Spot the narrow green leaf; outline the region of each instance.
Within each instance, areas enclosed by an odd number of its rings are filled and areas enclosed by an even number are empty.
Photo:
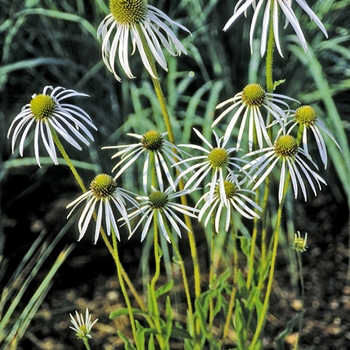
[[[284,350],[285,348],[285,340],[287,336],[287,335],[292,334],[293,330],[295,326],[303,316],[306,310],[302,310],[301,312],[297,314],[294,318],[287,323],[285,330],[282,331],[279,335],[275,337],[274,341],[275,341],[276,350]]]
[[[231,268],[227,268],[225,272],[220,275],[219,276],[217,280],[218,283],[217,284],[221,291],[227,287],[228,286],[228,282],[227,281],[232,275],[232,270]]]
[[[136,320],[135,319],[136,329],[136,333],[138,348],[138,350],[145,350],[145,336],[144,327]]]
[[[215,316],[222,308],[222,304],[223,304],[222,302],[223,298],[222,293],[218,293],[216,299],[216,301],[215,306],[213,311],[214,315]]]
[[[45,16],[59,19],[69,21],[76,22],[82,25],[82,27],[88,31],[94,39],[95,38],[97,37],[97,33],[96,28],[89,23],[86,19],[79,16],[71,13],[63,12],[56,10],[46,9],[41,7],[39,8],[35,8],[27,9],[20,11],[16,13],[15,17],[26,16],[30,15]]]
[[[208,337],[210,335],[207,330],[206,323],[207,325],[205,313],[203,308],[199,300],[197,298],[195,301],[195,313],[198,318],[200,321],[200,326],[202,331],[205,336],[206,337]]]
[[[247,332],[243,314],[242,307],[239,300],[237,299],[236,298],[235,311],[235,329],[237,336],[237,343],[238,349],[243,350],[247,349],[246,348],[246,342]]]
[[[172,289],[174,284],[174,280],[172,279],[165,284],[158,288],[155,293],[156,297],[157,298],[162,295],[166,294],[167,293]]]
[[[172,334],[173,322],[173,311],[171,305],[171,301],[169,296],[167,296],[166,303],[166,336],[168,340],[171,334]]]
[[[122,332],[118,331],[118,334],[120,338],[124,341],[125,346],[125,350],[137,350],[136,348],[130,341]]]
[[[246,286],[246,282],[243,275],[241,270],[238,270],[237,278],[237,282],[238,290],[240,294],[244,299],[248,299],[249,298],[249,294]]]
[[[182,339],[192,339],[191,335],[185,330],[181,328],[177,327],[174,327],[172,328],[171,337]]]
[[[120,316],[124,315],[128,315],[129,313],[129,312],[128,308],[122,308],[111,312],[109,316],[110,319],[113,319]],[[131,310],[134,315],[138,314],[139,315],[146,316],[144,317],[148,316],[147,313],[146,313],[141,310],[136,308],[132,308]]]

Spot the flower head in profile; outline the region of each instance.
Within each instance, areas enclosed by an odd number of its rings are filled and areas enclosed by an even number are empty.
[[[147,186],[150,168],[151,158],[154,157],[154,164],[160,189],[164,190],[164,175],[175,192],[175,186],[172,175],[167,163],[173,165],[182,159],[178,156],[182,153],[180,149],[163,137],[167,135],[167,133],[160,133],[157,131],[151,130],[142,135],[129,133],[128,135],[140,140],[140,142],[134,144],[113,146],[104,147],[103,149],[122,149],[112,156],[112,158],[122,157],[121,159],[114,167],[112,171],[119,169],[114,178],[115,180],[140,157],[144,153],[146,153],[143,169],[143,185],[145,193],[148,193]]]
[[[82,149],[76,139],[87,145],[90,144],[87,137],[93,141],[93,137],[90,132],[84,124],[96,130],[97,130],[88,114],[82,109],[72,104],[62,103],[62,101],[70,97],[83,96],[88,96],[88,95],[60,87],[45,86],[42,93],[38,95],[34,94],[30,103],[25,105],[20,113],[15,117],[10,126],[7,137],[9,138],[13,130],[12,145],[12,152],[14,152],[15,144],[21,133],[19,148],[20,155],[23,156],[25,140],[32,126],[34,129],[34,152],[38,165],[41,166],[39,156],[39,139],[40,137],[49,155],[55,164],[58,164],[53,133],[58,134],[70,144],[79,150]]]
[[[129,214],[129,221],[142,214],[142,216],[135,227],[130,236],[134,234],[140,225],[144,222],[144,225],[141,236],[141,242],[144,240],[149,230],[152,223],[156,222],[158,228],[169,243],[171,242],[169,235],[170,226],[181,238],[180,226],[181,227],[190,233],[190,230],[182,219],[178,215],[177,213],[196,218],[195,212],[199,211],[190,207],[176,202],[176,199],[189,193],[189,190],[184,190],[172,193],[173,189],[169,187],[164,191],[160,191],[152,187],[151,192],[148,196],[140,196],[136,198],[141,201],[140,208]]]
[[[224,179],[227,174],[231,174],[232,178],[235,178],[234,170],[242,170],[241,166],[236,163],[242,162],[242,159],[232,156],[232,154],[238,150],[235,148],[225,148],[228,140],[222,137],[220,139],[213,129],[213,133],[216,141],[216,146],[212,146],[211,144],[197,129],[193,128],[193,129],[200,139],[207,145],[208,149],[199,145],[193,144],[188,144],[178,145],[181,147],[191,148],[203,152],[204,155],[194,156],[178,163],[179,164],[186,162],[194,162],[196,163],[180,173],[179,178],[183,177],[190,173],[194,172],[186,182],[185,189],[190,188],[197,188],[202,183],[206,176],[210,173],[211,177],[209,196],[210,202],[213,198],[217,180],[220,188],[221,199],[226,203],[227,199],[225,195],[224,184]]]
[[[132,54],[138,49],[142,61],[145,67],[152,77],[156,78],[152,65],[153,59],[158,62],[161,67],[167,71],[167,64],[162,50],[162,46],[173,56],[180,55],[182,52],[186,54],[185,48],[177,38],[174,32],[165,22],[189,32],[184,26],[172,20],[160,10],[152,6],[147,4],[145,0],[110,0],[110,13],[100,24],[97,31],[98,38],[102,38],[102,58],[109,71],[112,72],[117,80],[121,80],[115,69],[115,61],[117,56],[124,71],[129,78],[134,78],[129,65],[129,40],[132,44]],[[148,57],[149,50],[154,58]]]
[[[305,201],[307,201],[307,193],[304,181],[306,179],[316,197],[317,193],[314,181],[318,186],[321,191],[321,183],[326,184],[323,178],[310,168],[308,161],[317,169],[317,165],[310,159],[307,156],[302,148],[298,147],[296,140],[293,136],[287,134],[278,137],[272,147],[268,147],[263,149],[251,152],[245,155],[245,157],[260,154],[258,158],[249,163],[243,168],[251,168],[250,172],[252,176],[251,182],[257,180],[252,190],[254,190],[260,185],[276,166],[278,162],[281,165],[279,187],[279,202],[281,202],[287,177],[287,170],[289,172],[295,197],[297,199],[299,185],[303,194]],[[302,158],[308,158],[305,160]]]
[[[110,175],[104,174],[98,174],[92,181],[90,185],[90,189],[72,202],[67,205],[67,209],[73,207],[67,218],[69,218],[72,213],[84,200],[86,203],[78,223],[79,236],[78,241],[82,239],[93,216],[96,207],[97,210],[97,216],[95,230],[94,243],[96,244],[102,224],[102,220],[104,219],[106,232],[110,236],[111,228],[118,239],[120,241],[120,236],[115,217],[115,210],[125,220],[130,233],[131,231],[130,225],[126,208],[126,201],[128,201],[134,206],[139,204],[131,197],[132,193],[117,186],[117,184]]]
[[[233,213],[236,212],[240,213],[244,217],[250,219],[259,218],[259,215],[255,212],[263,210],[254,201],[247,196],[247,195],[256,193],[253,191],[241,188],[242,183],[246,181],[244,179],[238,183],[232,180],[231,176],[228,176],[224,182],[225,197],[227,198],[227,206],[222,200],[221,190],[218,182],[216,185],[214,195],[211,201],[209,199],[209,192],[205,193],[198,201],[196,207],[201,203],[205,202],[198,215],[198,220],[202,221],[206,213],[208,213],[204,221],[204,226],[206,226],[211,218],[213,213],[215,213],[215,231],[219,232],[220,221],[223,215],[226,215],[225,224],[226,233],[229,229]]]
[[[287,122],[286,126],[292,124],[288,131],[288,135],[294,127],[298,126],[302,131],[302,137],[303,149],[306,155],[309,155],[308,145],[310,139],[308,135],[310,133],[309,130],[312,132],[318,148],[320,156],[325,168],[326,168],[327,164],[327,151],[326,147],[321,131],[322,131],[328,135],[340,150],[342,150],[332,134],[327,128],[317,115],[315,109],[309,105],[305,105],[300,107],[289,117],[293,118]]]
[[[293,249],[297,251],[296,252],[300,253],[305,252],[308,247],[307,244],[307,233],[305,234],[305,238],[301,237],[301,235],[299,231],[298,230],[296,234],[295,232],[294,240],[292,246]]]
[[[236,147],[240,148],[242,142],[243,134],[247,123],[249,123],[248,140],[249,151],[253,149],[254,135],[256,133],[259,148],[263,148],[263,141],[264,139],[268,146],[272,146],[271,142],[266,129],[270,121],[262,114],[263,110],[267,115],[271,113],[275,122],[279,123],[282,129],[284,129],[284,125],[287,114],[278,104],[280,104],[288,109],[290,108],[285,100],[297,102],[296,100],[284,95],[273,93],[266,93],[264,89],[258,84],[249,84],[240,92],[233,97],[219,104],[216,108],[219,109],[227,105],[229,107],[223,111],[212,124],[212,128],[216,125],[227,115],[232,113],[231,119],[226,128],[225,134],[225,138],[229,138],[235,125],[240,123]]]
[[[76,332],[76,334],[77,338],[81,339],[92,338],[91,333],[92,328],[94,324],[99,320],[97,319],[92,322],[91,319],[91,315],[86,307],[85,320],[83,314],[76,312],[75,319],[72,314],[69,314],[73,325],[73,326],[68,327],[70,328]]]
[[[258,0],[258,4],[255,0],[239,0],[235,6],[234,13],[225,25],[223,30],[226,31],[231,25],[241,14],[246,13],[247,9],[252,6],[254,12],[251,24],[250,35],[250,41],[251,51],[253,51],[253,38],[256,25],[259,16],[262,10],[263,11],[261,44],[260,47],[261,56],[265,55],[270,20],[273,21],[273,29],[276,46],[281,56],[283,57],[279,39],[279,12],[282,11],[286,18],[285,27],[290,23],[298,37],[302,47],[306,52],[307,48],[307,44],[298,20],[292,8],[292,0],[268,0],[270,1],[262,0]],[[328,36],[325,27],[316,15],[308,5],[305,0],[295,0],[297,4],[301,7],[318,26],[322,31],[327,38]],[[271,18],[271,10],[273,6],[273,10],[272,19]]]

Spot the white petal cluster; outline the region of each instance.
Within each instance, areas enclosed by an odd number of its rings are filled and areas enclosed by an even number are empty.
[[[173,31],[164,21],[189,33],[188,29],[170,18],[164,13],[151,5],[147,5],[147,11],[143,19],[137,23],[118,23],[112,14],[107,15],[98,28],[97,32],[98,38],[102,39],[102,58],[108,70],[112,72],[117,80],[121,81],[120,77],[116,72],[115,66],[117,58],[128,78],[134,78],[129,65],[129,56],[130,52],[129,47],[131,41],[133,54],[138,49],[142,62],[150,75],[156,78],[150,59],[147,55],[145,48],[145,40],[152,54],[155,61],[167,72],[167,63],[162,48],[164,47],[173,57],[182,53],[187,54],[186,50]]]

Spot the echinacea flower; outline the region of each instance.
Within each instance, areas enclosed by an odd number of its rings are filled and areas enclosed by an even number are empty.
[[[142,135],[129,133],[128,135],[140,140],[140,142],[134,144],[113,146],[103,147],[103,149],[122,149],[112,156],[112,159],[120,156],[121,160],[116,164],[112,170],[113,171],[120,168],[114,178],[115,180],[128,168],[144,153],[146,153],[143,169],[143,185],[145,193],[148,192],[147,187],[148,177],[150,169],[151,157],[154,156],[154,163],[159,187],[162,191],[164,188],[163,173],[175,192],[175,186],[167,161],[172,165],[175,165],[176,161],[182,160],[178,155],[181,154],[181,150],[176,146],[170,142],[164,139],[164,136],[168,133],[160,133],[157,131],[151,130]]]
[[[307,244],[307,233],[305,234],[305,238],[302,238],[300,233],[298,230],[296,234],[295,232],[294,240],[292,246],[292,248],[298,252],[299,253],[305,252],[308,247]]]
[[[153,60],[157,61],[162,68],[167,71],[167,64],[162,50],[162,46],[173,56],[180,55],[182,52],[186,54],[186,50],[169,26],[164,21],[185,31],[189,32],[184,26],[172,20],[160,10],[152,6],[147,4],[145,0],[110,0],[110,13],[100,24],[97,31],[98,38],[102,38],[102,58],[109,71],[113,73],[116,79],[120,81],[120,77],[116,74],[115,67],[115,61],[117,56],[122,67],[129,78],[134,78],[129,65],[129,39],[132,43],[132,54],[138,49],[143,63],[145,67],[152,77],[157,78],[152,68]],[[147,55],[150,50],[153,57],[152,59]],[[144,48],[146,44],[149,48]]]
[[[198,212],[198,210],[176,202],[177,198],[188,194],[190,190],[184,190],[172,193],[173,189],[169,187],[164,191],[160,191],[152,187],[151,192],[149,196],[140,196],[136,198],[141,201],[140,208],[129,214],[129,221],[140,215],[142,215],[130,236],[134,234],[140,225],[145,221],[141,236],[141,242],[144,240],[150,228],[152,222],[156,221],[158,228],[169,243],[171,243],[168,232],[169,232],[169,225],[181,237],[180,227],[184,228],[186,231],[190,232],[190,230],[182,219],[178,216],[176,212],[196,218],[194,212]]]
[[[86,201],[85,207],[80,217],[78,224],[79,235],[78,242],[82,239],[93,216],[96,207],[98,206],[97,217],[96,222],[94,243],[96,244],[101,228],[103,217],[105,222],[106,233],[110,236],[111,228],[118,239],[120,241],[120,236],[115,217],[115,208],[126,222],[130,233],[131,231],[130,225],[126,208],[126,201],[128,201],[134,206],[138,206],[138,204],[131,196],[131,192],[125,190],[117,186],[117,184],[110,175],[104,174],[99,174],[91,182],[89,190],[67,205],[67,209],[73,207],[67,218],[69,218],[72,213],[82,202]]]
[[[309,155],[308,146],[309,140],[308,135],[310,128],[314,136],[319,152],[320,156],[326,170],[327,162],[327,151],[326,147],[321,131],[325,132],[329,136],[339,149],[341,152],[341,148],[330,131],[327,128],[317,115],[315,109],[308,105],[299,107],[290,117],[293,118],[285,124],[287,125],[292,124],[290,128],[287,133],[289,134],[294,127],[298,125],[302,132],[302,138],[303,148],[306,155]]]
[[[242,159],[232,156],[232,153],[238,150],[235,148],[225,148],[228,138],[219,137],[213,129],[213,133],[216,141],[216,146],[212,146],[211,144],[197,129],[193,128],[193,129],[200,139],[208,146],[209,150],[199,145],[193,144],[183,144],[178,147],[185,147],[204,152],[204,155],[194,156],[176,164],[181,164],[185,162],[197,162],[180,173],[178,178],[181,178],[194,171],[195,171],[187,181],[184,188],[197,188],[211,171],[211,182],[209,194],[209,200],[212,200],[217,182],[217,180],[220,188],[221,199],[226,203],[227,199],[225,195],[224,185],[225,171],[234,178],[234,170],[242,170],[241,166],[236,163],[242,161]]]
[[[215,231],[219,233],[220,218],[221,220],[222,214],[226,215],[225,226],[226,233],[229,229],[233,213],[234,212],[238,212],[244,217],[250,219],[259,218],[259,215],[253,210],[262,211],[261,207],[245,194],[255,194],[255,192],[250,190],[241,188],[241,184],[246,181],[244,179],[238,183],[232,180],[229,175],[224,182],[224,188],[225,192],[224,194],[227,199],[228,204],[226,205],[222,200],[221,190],[218,182],[216,185],[214,195],[211,201],[209,199],[209,192],[205,193],[198,201],[196,207],[204,201],[204,204],[198,215],[198,220],[202,221],[206,212],[207,216],[204,221],[204,226],[206,226],[211,218],[213,213],[215,214]]]
[[[88,114],[82,109],[72,104],[62,103],[62,101],[70,97],[83,96],[88,96],[88,95],[60,87],[45,86],[41,95],[34,94],[30,103],[25,105],[20,112],[11,123],[7,136],[8,139],[13,129],[12,146],[12,152],[14,152],[15,143],[22,131],[20,140],[19,149],[20,154],[23,158],[23,152],[25,140],[31,127],[34,126],[34,152],[38,165],[41,166],[39,156],[39,138],[41,138],[46,149],[54,164],[58,164],[53,134],[55,132],[65,139],[67,142],[79,150],[83,149],[75,139],[77,139],[87,145],[90,144],[86,136],[93,141],[93,136],[86,127],[84,123],[97,131]]]
[[[270,16],[272,16],[274,37],[277,48],[281,56],[283,57],[279,39],[279,13],[281,9],[286,18],[285,29],[289,22],[295,31],[304,50],[307,51],[307,44],[298,20],[292,8],[292,0],[258,0],[258,4],[255,0],[239,0],[235,6],[234,13],[225,25],[223,30],[226,31],[231,25],[242,13],[246,13],[247,9],[251,6],[253,7],[254,14],[252,19],[250,33],[250,40],[251,52],[253,52],[253,39],[255,28],[260,12],[266,4],[262,21],[262,33],[260,49],[261,56],[265,55],[268,34],[269,30]],[[318,26],[322,31],[327,38],[328,36],[327,31],[322,23],[309,6],[305,0],[295,0],[297,3],[309,16]],[[273,14],[271,14],[271,10],[273,7]]]
[[[304,179],[305,177],[316,197],[317,193],[314,181],[316,182],[321,191],[321,183],[326,184],[325,180],[313,170],[311,168],[307,163],[308,160],[318,171],[317,165],[309,158],[307,156],[302,148],[298,147],[296,140],[293,136],[287,134],[278,137],[273,146],[248,153],[244,157],[261,154],[259,157],[248,164],[244,167],[245,169],[251,167],[250,173],[252,176],[250,183],[257,180],[253,188],[254,191],[265,179],[275,167],[277,163],[281,163],[278,200],[281,202],[287,177],[287,171],[289,171],[295,197],[297,199],[299,185],[302,191],[305,201],[307,201],[307,194]],[[302,157],[308,158],[305,161]]]
[[[275,122],[278,122],[282,129],[284,129],[284,125],[287,114],[278,104],[280,104],[290,110],[286,100],[297,102],[296,100],[285,95],[273,93],[266,93],[264,89],[258,84],[249,84],[240,92],[233,97],[219,104],[215,109],[219,109],[228,104],[228,108],[221,113],[212,124],[212,128],[216,125],[227,115],[232,111],[233,115],[226,128],[225,134],[225,138],[229,138],[235,125],[240,123],[236,148],[241,147],[243,133],[247,122],[249,122],[248,141],[249,151],[253,149],[254,134],[255,132],[259,147],[263,148],[263,138],[268,146],[272,146],[271,142],[266,129],[270,122],[267,118],[267,114],[271,114]],[[266,113],[265,117],[262,112]]]
[[[76,332],[76,336],[80,339],[88,338],[92,338],[91,333],[92,328],[94,324],[99,320],[97,319],[92,322],[91,319],[91,314],[90,314],[88,309],[86,307],[85,320],[83,314],[79,314],[77,310],[76,313],[76,320],[71,313],[70,315],[69,313],[73,326],[68,327],[70,328]]]

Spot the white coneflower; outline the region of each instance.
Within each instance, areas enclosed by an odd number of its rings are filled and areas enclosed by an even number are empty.
[[[180,155],[182,152],[179,148],[164,138],[168,134],[152,130],[149,130],[143,135],[129,133],[128,135],[140,140],[140,142],[134,144],[113,146],[103,147],[103,149],[122,149],[114,154],[111,159],[121,157],[121,159],[114,167],[111,171],[119,170],[113,179],[116,179],[140,157],[144,152],[146,155],[143,168],[143,186],[145,193],[148,193],[147,184],[150,170],[150,163],[151,155],[154,155],[154,164],[158,183],[161,190],[164,189],[163,173],[175,192],[175,185],[173,180],[173,176],[168,166],[167,162],[171,165],[175,165],[180,171],[181,169],[176,165],[176,161],[181,161]]]
[[[268,146],[272,145],[269,137],[266,128],[271,121],[266,118],[270,113],[276,123],[277,121],[283,130],[287,114],[278,104],[282,105],[289,111],[289,107],[286,101],[290,101],[299,102],[294,99],[284,95],[273,93],[266,93],[264,89],[258,84],[253,83],[248,85],[240,92],[233,97],[219,104],[215,109],[219,109],[224,106],[229,105],[216,119],[213,123],[212,128],[216,125],[227,115],[232,112],[232,117],[226,128],[225,134],[225,138],[229,138],[236,123],[240,124],[237,140],[237,148],[241,147],[243,133],[247,122],[249,122],[248,143],[250,152],[253,148],[254,136],[255,131],[259,147],[263,148],[263,141],[264,139]],[[264,111],[267,115],[262,115]]]
[[[176,202],[176,198],[189,194],[189,190],[184,190],[172,193],[173,189],[169,187],[164,191],[160,191],[152,187],[152,190],[149,196],[140,196],[136,198],[141,201],[139,208],[130,214],[128,219],[131,220],[140,215],[142,216],[130,235],[133,235],[141,224],[145,221],[141,236],[141,243],[144,239],[149,231],[152,222],[156,221],[159,229],[169,243],[171,242],[168,232],[170,223],[170,228],[175,230],[176,233],[181,237],[180,227],[181,227],[190,233],[190,230],[182,219],[178,215],[176,212],[192,217],[196,218],[195,212],[199,212],[196,209]]]
[[[68,327],[70,328],[76,332],[76,335],[79,339],[92,338],[91,333],[92,328],[94,324],[99,320],[97,319],[92,322],[91,319],[91,314],[90,314],[88,309],[86,307],[85,320],[83,314],[79,314],[77,310],[76,312],[75,319],[71,313],[70,315],[69,313],[73,326]]]
[[[299,185],[302,191],[305,201],[307,201],[307,194],[303,176],[304,176],[316,197],[317,193],[314,181],[316,182],[321,191],[321,183],[326,184],[325,180],[319,175],[311,169],[307,162],[309,162],[317,169],[317,165],[310,159],[307,156],[302,148],[298,147],[296,140],[292,135],[283,135],[278,137],[273,146],[248,153],[244,157],[260,154],[261,155],[243,168],[251,168],[250,172],[252,176],[251,182],[257,180],[253,188],[254,191],[265,179],[275,167],[277,163],[281,163],[279,187],[279,203],[282,200],[285,182],[287,177],[287,171],[289,171],[295,196],[297,199]],[[308,158],[305,161],[302,157]]]
[[[318,117],[314,108],[308,105],[306,105],[298,108],[294,113],[290,115],[291,120],[288,121],[286,125],[292,124],[290,128],[287,133],[289,134],[294,127],[299,126],[302,132],[302,137],[303,149],[306,155],[309,155],[308,147],[309,141],[308,134],[310,129],[314,136],[319,152],[320,156],[325,168],[326,168],[327,164],[327,151],[326,147],[321,131],[325,132],[332,140],[341,151],[341,149],[339,145],[330,131],[326,127],[320,118]]]
[[[247,219],[259,218],[259,215],[254,210],[262,211],[261,207],[245,194],[255,194],[255,192],[250,190],[241,188],[241,185],[245,180],[239,182],[233,181],[229,175],[224,182],[225,197],[227,198],[227,205],[222,199],[221,190],[219,184],[216,185],[214,195],[211,201],[209,199],[209,192],[205,193],[198,201],[196,207],[203,202],[205,202],[198,215],[198,220],[202,221],[206,213],[208,213],[204,221],[204,226],[206,226],[211,218],[213,213],[215,213],[215,231],[219,233],[219,226],[222,216],[225,215],[225,231],[228,232],[232,218],[233,212],[237,212]]]
[[[121,80],[115,69],[115,61],[117,57],[128,78],[134,78],[129,65],[129,41],[132,41],[132,54],[138,49],[143,63],[145,67],[152,76],[155,77],[150,61],[144,46],[147,45],[152,53],[154,60],[158,62],[163,69],[167,71],[167,64],[162,50],[162,46],[173,56],[180,55],[182,52],[186,54],[186,50],[169,26],[165,22],[189,32],[184,26],[172,20],[160,10],[148,4],[143,0],[110,0],[110,13],[101,23],[97,31],[98,38],[102,38],[102,58],[107,67],[114,75],[117,80]]]
[[[68,205],[67,208],[73,207],[68,216],[69,217],[78,205],[85,201],[87,202],[78,222],[79,236],[78,241],[80,241],[83,237],[91,220],[96,207],[98,204],[97,213],[97,217],[95,230],[94,243],[96,244],[101,228],[103,217],[104,219],[106,232],[109,236],[112,228],[116,236],[120,240],[119,230],[117,225],[113,208],[115,207],[123,219],[125,220],[130,233],[131,231],[130,225],[126,208],[126,200],[130,202],[134,206],[139,204],[131,197],[131,192],[125,190],[117,186],[117,184],[110,175],[104,174],[98,174],[92,181],[90,185],[90,190],[83,194]]]
[[[295,232],[294,240],[292,246],[292,248],[298,252],[298,253],[302,253],[306,251],[308,247],[307,244],[307,233],[305,233],[305,238],[302,238],[300,233],[298,230],[296,234]]]
[[[34,94],[30,103],[25,105],[12,122],[7,135],[8,139],[13,129],[12,146],[12,152],[14,152],[15,143],[22,131],[19,147],[20,156],[23,156],[24,144],[29,131],[33,125],[35,129],[34,134],[34,152],[38,165],[41,166],[39,156],[39,139],[40,137],[49,155],[55,164],[58,164],[55,145],[52,134],[52,128],[70,144],[79,150],[83,149],[75,139],[77,139],[87,145],[90,144],[86,136],[93,141],[93,136],[86,127],[84,123],[97,131],[88,114],[81,108],[71,104],[61,102],[69,97],[84,96],[88,95],[60,87],[45,86],[42,93],[38,95]]]
[[[251,6],[253,7],[254,14],[252,19],[250,33],[250,41],[251,51],[253,51],[253,38],[256,24],[261,10],[265,6],[262,22],[262,33],[260,49],[262,57],[265,54],[270,20],[272,15],[274,35],[277,48],[281,56],[283,56],[279,40],[279,12],[282,11],[286,17],[286,21],[285,28],[290,23],[298,37],[302,46],[305,51],[307,50],[307,44],[298,20],[292,8],[292,0],[257,0],[239,0],[235,6],[233,15],[225,25],[224,30],[226,31],[231,25],[241,14],[246,13],[247,9]],[[306,2],[305,0],[295,0],[297,4],[301,7],[318,26],[322,31],[326,37],[328,37],[326,29],[322,23]],[[273,14],[271,14],[271,10],[273,7]]]
[[[211,176],[209,197],[212,201],[217,181],[219,185],[222,199],[225,203],[227,199],[225,195],[224,184],[224,179],[227,174],[231,174],[234,179],[234,170],[242,170],[241,166],[236,163],[242,162],[242,159],[232,156],[232,154],[238,150],[235,148],[225,148],[228,140],[223,137],[219,138],[214,129],[213,132],[216,142],[216,146],[212,146],[211,144],[197,129],[193,128],[193,129],[198,136],[209,149],[195,144],[188,144],[178,145],[181,147],[191,148],[195,150],[199,150],[204,153],[203,155],[195,156],[189,158],[176,164],[181,164],[185,162],[197,162],[180,173],[178,178],[181,178],[194,171],[194,172],[186,182],[185,189],[190,188],[198,188],[198,187],[209,173]]]

